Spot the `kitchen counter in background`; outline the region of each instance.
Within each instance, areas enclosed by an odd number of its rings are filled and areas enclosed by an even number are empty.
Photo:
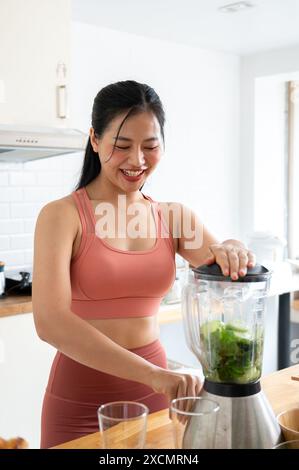
[[[32,306],[32,300],[31,296],[21,296],[8,296],[0,299],[0,318],[20,314],[31,313],[33,309]],[[165,305],[161,305],[159,309],[158,320],[160,325],[170,323],[176,322],[181,320],[181,306],[180,302],[175,304]]]
[[[21,314],[28,313],[32,312],[32,301],[31,296],[23,296],[17,295],[19,296],[8,296],[0,299],[0,318],[3,317]]]
[[[299,374],[299,366],[297,365],[268,375],[261,379],[262,388],[268,399],[276,415],[286,409],[299,406],[299,381],[290,378]],[[145,448],[150,449],[174,449],[172,430],[172,424],[169,418],[169,410],[165,409],[154,413],[150,414],[148,418],[147,436]],[[101,448],[101,442],[100,433],[97,432],[69,442],[53,447],[57,449],[97,449]],[[115,443],[121,448],[122,433],[115,431]]]

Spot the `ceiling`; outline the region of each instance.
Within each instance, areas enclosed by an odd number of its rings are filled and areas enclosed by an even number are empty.
[[[236,13],[225,13],[218,11],[219,7],[228,4],[233,3],[237,0],[91,0],[72,0],[72,19],[78,21],[153,38],[157,38],[193,46],[229,52],[242,55],[299,44],[299,0],[251,0],[255,7]]]

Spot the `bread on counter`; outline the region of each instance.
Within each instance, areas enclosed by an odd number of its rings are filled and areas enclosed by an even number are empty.
[[[20,437],[17,437],[6,440],[0,437],[0,449],[24,449],[28,448],[28,444],[26,440]]]

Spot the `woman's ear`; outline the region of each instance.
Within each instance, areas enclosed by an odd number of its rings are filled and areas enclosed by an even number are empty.
[[[94,151],[94,152],[98,153],[98,140],[95,135],[95,133],[93,127],[91,127],[89,132],[90,140],[92,147]]]

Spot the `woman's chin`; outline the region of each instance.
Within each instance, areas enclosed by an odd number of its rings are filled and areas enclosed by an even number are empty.
[[[123,176],[125,175],[120,175],[120,181],[118,178],[118,187],[120,187],[123,191],[127,192],[131,192],[139,190],[145,183],[147,178],[146,178],[144,174],[139,178],[134,179],[136,180],[130,180]]]

